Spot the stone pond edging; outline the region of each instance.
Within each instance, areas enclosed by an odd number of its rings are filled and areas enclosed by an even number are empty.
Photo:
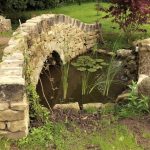
[[[2,60],[0,64],[0,135],[15,139],[23,137],[28,134],[29,118],[29,106],[28,101],[26,95],[26,87],[25,74],[27,67],[30,69],[30,74],[31,82],[34,86],[37,84],[41,71],[46,60],[48,56],[51,57],[53,51],[55,51],[59,54],[61,59],[64,64],[79,55],[94,47],[101,33],[101,28],[100,24],[89,24],[83,23],[76,19],[60,14],[61,15],[49,14],[43,14],[45,15],[38,16],[26,21],[26,23],[23,23],[14,33],[7,46],[4,50],[4,54]],[[28,64],[26,64],[26,60],[28,60]]]

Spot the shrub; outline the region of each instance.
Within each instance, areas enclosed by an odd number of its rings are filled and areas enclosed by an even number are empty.
[[[140,27],[141,25],[147,23],[147,21],[150,15],[150,1],[148,0],[111,0],[112,5],[110,7],[106,12],[110,14],[104,17],[113,17],[113,19],[112,21],[117,23],[119,25],[120,29],[122,29],[125,33],[128,39],[130,38],[132,33],[136,31],[143,31],[145,30],[141,30]]]
[[[124,118],[125,117],[135,116],[138,115],[145,114],[150,112],[150,98],[145,96],[143,96],[139,97],[137,91],[137,85],[133,80],[132,85],[129,86],[130,90],[130,94],[129,95],[127,104],[117,107],[117,109],[116,109],[119,116]]]

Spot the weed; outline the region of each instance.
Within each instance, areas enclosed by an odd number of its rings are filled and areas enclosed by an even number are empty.
[[[117,106],[116,109],[119,116],[120,117],[124,117],[122,118],[127,117],[141,115],[145,113],[149,113],[150,112],[149,108],[150,110],[149,102],[150,104],[150,100],[149,97],[143,96],[139,97],[137,91],[137,86],[136,82],[132,81],[132,85],[129,85],[130,90],[130,94],[129,95],[127,104],[121,106]]]
[[[28,85],[27,88],[27,94],[29,99],[30,107],[30,116],[31,118],[35,118],[40,122],[41,122],[45,123],[49,121],[49,119],[50,113],[46,107],[42,106],[39,102],[39,96],[38,96],[34,86],[32,85]]]
[[[9,140],[7,139],[3,139],[5,138],[0,137],[0,150],[10,150],[11,144]]]
[[[41,150],[41,149],[43,150],[49,148],[53,140],[52,131],[52,124],[50,122],[46,123],[44,126],[37,128],[32,128],[32,129],[28,136],[23,138],[18,141],[18,145],[20,148],[25,150],[26,149],[31,150],[35,149],[37,150]]]

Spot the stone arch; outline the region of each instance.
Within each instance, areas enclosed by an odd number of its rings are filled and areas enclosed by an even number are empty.
[[[25,72],[30,70],[30,76],[32,84],[35,85],[37,84],[39,76],[43,67],[44,63],[48,56],[51,56],[54,50],[59,54],[61,59],[64,64],[79,55],[85,52],[94,46],[101,32],[101,28],[100,24],[89,24],[83,23],[76,19],[60,14],[61,15],[49,14],[43,14],[45,15],[38,16],[26,21],[26,23],[22,24],[14,33],[7,46],[4,50],[4,55],[1,62],[0,67],[0,134],[4,135],[10,138],[19,138],[27,135],[28,133],[29,114],[28,105],[25,88],[26,84]]]

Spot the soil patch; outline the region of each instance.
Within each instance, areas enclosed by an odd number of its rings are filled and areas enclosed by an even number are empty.
[[[93,132],[91,131],[96,130],[100,128],[99,123],[98,123],[101,119],[101,117],[99,113],[98,112],[92,113],[88,113],[84,111],[80,111],[73,109],[61,110],[63,109],[56,109],[55,108],[54,113],[51,118],[52,122],[56,123],[57,122],[64,122],[69,124],[70,123],[74,123],[81,128],[89,132]]]
[[[88,113],[83,111],[79,111],[71,109],[65,110],[59,109],[55,109],[51,119],[54,123],[57,122],[65,122],[69,124],[70,122],[74,123],[81,128],[87,132],[91,133],[94,131],[102,131],[103,126],[101,126],[99,122],[101,121],[103,117],[97,112],[92,113]],[[150,115],[147,116],[139,117],[132,118],[128,118],[124,119],[118,121],[119,124],[127,126],[127,127],[134,135],[136,139],[138,144],[142,146],[144,149],[145,150],[150,150]],[[103,116],[107,119],[111,119],[111,116]],[[71,126],[68,126],[68,130],[72,131],[74,130],[69,127]],[[111,124],[112,126],[116,124]],[[145,136],[146,134],[147,136],[147,137]]]
[[[139,145],[143,145],[141,146],[144,147],[145,150],[150,150],[150,115],[147,116],[142,117],[138,118],[140,117],[136,118],[128,118],[120,121],[118,121],[122,124],[128,127],[129,130],[134,133],[135,136]],[[146,138],[145,135],[148,135]]]

